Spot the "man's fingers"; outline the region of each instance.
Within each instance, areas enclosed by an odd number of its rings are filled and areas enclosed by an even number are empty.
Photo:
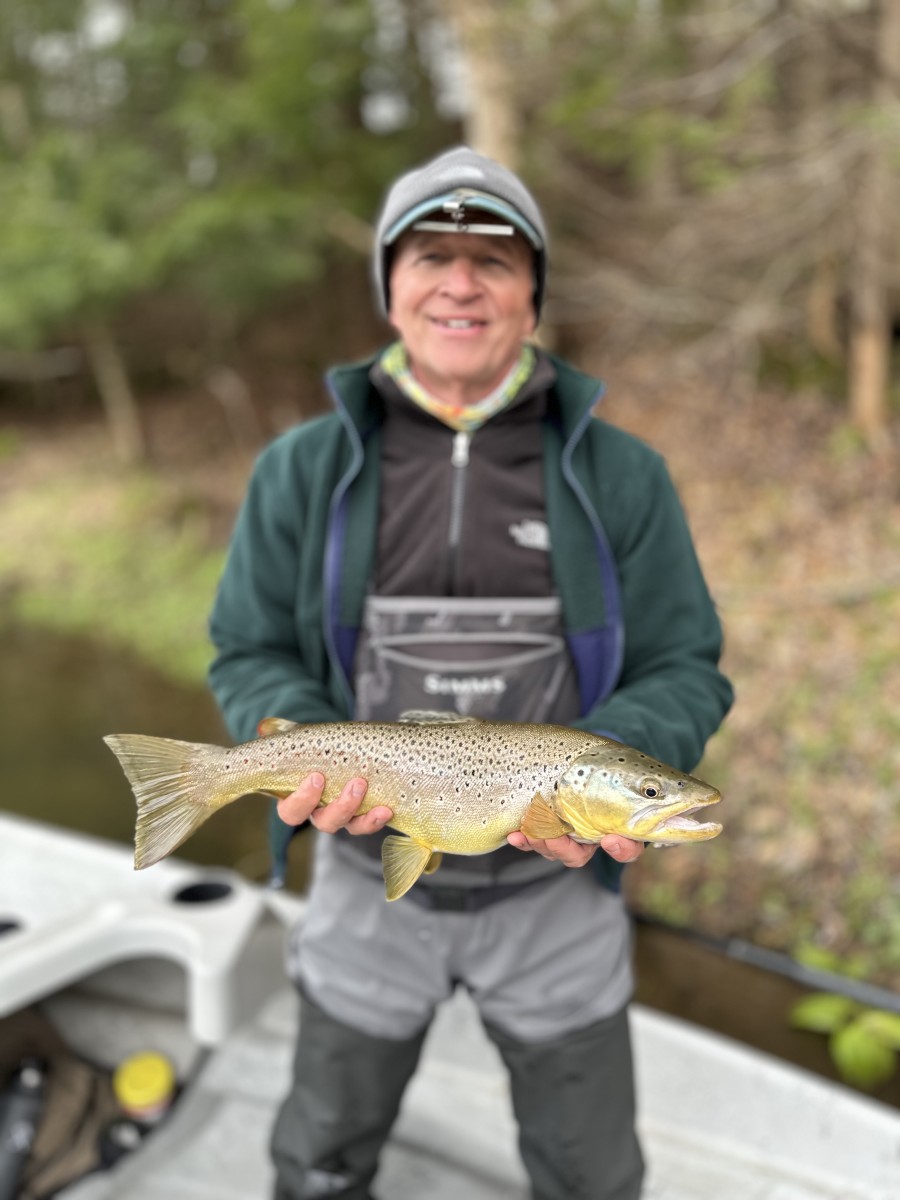
[[[332,833],[347,826],[349,821],[355,814],[365,796],[367,788],[367,780],[360,778],[353,778],[345,785],[337,799],[315,812],[310,818],[315,827],[324,833]]]
[[[547,839],[544,843],[544,852],[546,857],[560,861],[569,867],[582,867],[594,856],[598,846],[591,844],[583,844],[576,841],[564,834],[561,838]]]
[[[518,831],[508,835],[507,840],[509,844],[521,850],[537,852],[549,860],[562,862],[566,866],[575,868],[583,866],[592,858],[597,849],[596,845],[587,845],[576,842],[566,835],[553,839],[534,839]]]
[[[534,851],[549,859],[562,862],[568,867],[579,867],[585,865],[593,856],[597,849],[597,845],[586,845],[576,842],[568,836],[544,840],[529,838],[519,830],[508,835],[507,842],[520,850]],[[645,848],[643,843],[619,835],[611,834],[603,837],[599,844],[616,861],[626,863],[634,861],[641,856]]]
[[[314,772],[305,778],[294,792],[278,801],[277,806],[278,815],[288,825],[299,825],[308,820],[320,802],[325,784],[324,776],[318,772]]]
[[[641,856],[645,848],[644,843],[617,835],[607,835],[598,843],[608,854],[618,862],[625,863],[634,861]]]
[[[351,818],[346,827],[347,831],[353,835],[366,835],[374,833],[383,828],[393,815],[392,810],[385,806],[377,806],[367,813]]]

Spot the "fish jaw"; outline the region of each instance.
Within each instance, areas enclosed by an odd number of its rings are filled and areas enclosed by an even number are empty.
[[[715,822],[699,822],[692,816],[702,808],[719,802],[721,797],[716,790],[701,799],[680,805],[648,806],[636,813],[628,822],[629,836],[661,845],[693,841],[710,840],[722,832],[722,824]]]
[[[709,840],[721,833],[722,827],[718,822],[700,822],[693,814],[722,800],[718,790],[701,780],[681,772],[630,747],[611,742],[607,747],[578,756],[560,778],[553,805],[563,820],[573,826],[575,840],[594,843],[609,833],[662,845]]]

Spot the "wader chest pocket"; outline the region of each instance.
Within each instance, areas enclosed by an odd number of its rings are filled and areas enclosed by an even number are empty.
[[[358,719],[395,720],[403,710],[418,709],[456,712],[499,720],[569,723],[578,713],[578,699],[573,667],[562,632],[558,597],[496,599],[392,597],[368,597],[356,661],[355,678]]]

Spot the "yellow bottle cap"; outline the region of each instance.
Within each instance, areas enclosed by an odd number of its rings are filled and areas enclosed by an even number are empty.
[[[120,1063],[113,1075],[113,1089],[116,1097],[123,1110],[132,1112],[158,1108],[170,1100],[175,1088],[175,1073],[171,1062],[162,1054],[155,1052],[143,1052],[129,1056]]]

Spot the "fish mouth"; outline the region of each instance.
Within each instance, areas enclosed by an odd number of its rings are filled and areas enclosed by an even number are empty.
[[[712,837],[722,831],[722,825],[716,822],[701,822],[694,819],[693,814],[708,806],[718,803],[722,797],[715,791],[709,796],[697,801],[687,802],[682,806],[678,807],[671,805],[648,805],[638,811],[628,822],[629,827],[637,829],[641,827],[647,830],[646,837],[658,837],[664,834],[690,835],[696,838],[705,836]],[[661,818],[653,824],[657,817]]]
[[[689,833],[695,836],[702,834],[714,836],[722,831],[722,824],[715,822],[701,822],[694,820],[687,814],[680,814],[664,821],[654,829],[654,835],[658,837],[660,833]]]

